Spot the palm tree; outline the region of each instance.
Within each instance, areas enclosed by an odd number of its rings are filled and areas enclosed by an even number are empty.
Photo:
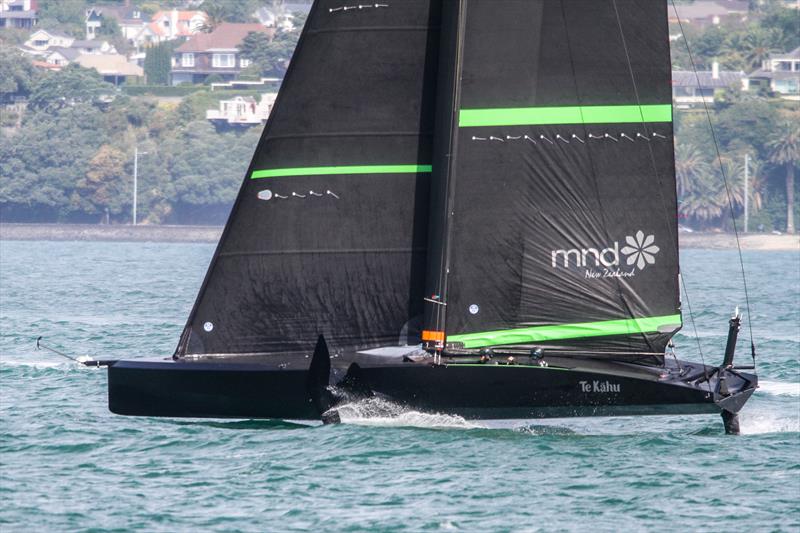
[[[795,233],[794,212],[794,180],[796,167],[800,164],[800,126],[787,122],[782,125],[767,144],[770,153],[768,157],[770,162],[778,166],[786,166],[787,225],[786,232],[791,234]]]
[[[751,68],[759,68],[764,60],[768,59],[770,55],[779,51],[774,45],[779,39],[779,32],[773,29],[760,29],[749,32],[742,41],[743,48],[741,51],[746,61]]]
[[[221,24],[226,20],[227,10],[222,5],[205,2],[199,8],[204,11],[206,15],[205,21],[200,28],[200,30],[206,33],[211,33]]]
[[[680,197],[689,194],[692,190],[695,184],[701,177],[709,172],[709,164],[701,150],[695,144],[677,142],[675,148],[675,166],[677,182],[677,192]]]

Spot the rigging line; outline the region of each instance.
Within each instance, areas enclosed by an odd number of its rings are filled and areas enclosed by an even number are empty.
[[[687,308],[689,312],[690,321],[693,327],[696,341],[704,373],[708,387],[709,394],[712,393],[702,349],[687,289],[686,288],[684,277],[679,270],[679,283],[683,285],[687,303]],[[641,105],[640,95],[638,89],[635,76],[633,71],[627,44],[622,28],[621,20],[616,0],[612,0],[623,46],[634,91],[637,105]],[[648,149],[653,169],[657,180],[660,182],[660,178],[652,145],[648,144]],[[660,186],[658,192],[664,214],[669,215],[664,196]],[[667,224],[668,230],[670,234],[671,240],[679,246],[679,242],[677,236],[674,231],[672,224]],[[648,132],[647,126],[642,115],[642,125],[646,133]],[[677,218],[677,196],[676,199],[676,210],[675,214]],[[674,125],[673,127],[673,139],[674,137]],[[680,286],[678,289],[680,298]]]
[[[751,356],[755,367],[755,343],[753,334],[749,294],[746,279],[746,275],[738,230],[735,217],[731,192],[729,184],[722,160],[719,144],[711,118],[709,107],[705,99],[702,99],[705,112],[714,143],[716,155],[725,186],[735,237],[742,278],[747,314],[748,329],[750,334]],[[700,86],[699,76],[689,44],[687,39],[676,7],[675,0],[671,0],[672,6],[676,16],[687,51],[691,65],[698,87]]]
[[[689,317],[693,330],[695,339],[703,368],[704,375],[707,385],[709,394],[713,393],[712,392],[709,377],[704,359],[704,357],[697,327],[694,317],[688,291],[684,277],[683,275],[679,276],[681,285],[686,299],[687,307],[689,313]]]

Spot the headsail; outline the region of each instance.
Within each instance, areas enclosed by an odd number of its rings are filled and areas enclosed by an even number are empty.
[[[413,332],[422,312],[436,64],[438,46],[439,2],[432,0],[408,0],[360,5],[334,0],[315,1],[268,123],[265,129],[175,354],[311,352],[321,333],[332,350],[394,344]]]
[[[523,344],[566,344],[594,351],[661,352],[681,323],[678,280],[677,215],[674,169],[669,47],[666,0],[460,0],[460,26],[453,36],[459,62],[453,70],[452,87],[440,81],[440,99],[452,103],[455,126],[443,133],[437,122],[437,140],[448,137],[452,152],[449,166],[435,169],[444,186],[438,206],[433,206],[432,235],[442,235],[442,242],[431,241],[428,293],[431,300],[426,321],[429,339],[436,342],[445,332],[449,346],[469,348]]]

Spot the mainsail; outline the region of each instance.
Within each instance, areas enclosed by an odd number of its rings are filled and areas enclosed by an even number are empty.
[[[175,354],[309,353],[321,333],[333,351],[418,341],[425,273],[435,88],[438,57],[440,10],[437,0],[408,0],[357,5],[339,0],[319,0],[314,3],[279,94]]]
[[[451,15],[457,28],[440,47],[455,49],[448,80],[440,80],[437,104],[449,106],[453,120],[436,122],[437,156],[444,149],[450,156],[434,166],[434,196],[425,336],[433,345],[467,348],[513,345],[569,345],[588,351],[662,353],[668,341],[681,324],[678,278],[677,211],[674,171],[669,42],[666,0],[460,0]]]

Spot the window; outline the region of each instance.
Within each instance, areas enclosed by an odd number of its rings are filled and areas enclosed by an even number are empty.
[[[195,60],[194,53],[183,53],[181,56],[181,67],[195,67]]]
[[[212,67],[217,68],[233,68],[235,65],[235,58],[234,54],[213,54],[212,59]]]
[[[33,44],[37,47],[46,47],[48,44],[48,40],[35,40]]]
[[[240,67],[242,68],[246,68],[251,64],[251,60],[250,59],[242,58],[240,60]]]

